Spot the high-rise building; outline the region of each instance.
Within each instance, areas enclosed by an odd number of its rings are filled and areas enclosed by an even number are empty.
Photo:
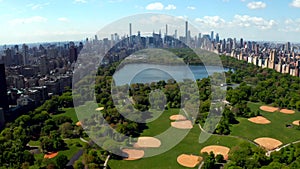
[[[129,23],[129,35],[131,38],[132,34],[132,25],[133,24]]]
[[[0,107],[2,107],[4,111],[8,110],[9,106],[8,104],[7,89],[6,79],[5,70],[5,66],[4,64],[0,64]]]
[[[189,42],[188,35],[188,21],[186,21],[185,24],[185,36],[186,44],[190,43]]]
[[[242,37],[240,40],[240,48],[244,48],[244,44],[243,39]]]
[[[211,41],[214,41],[214,31],[211,31],[211,38],[210,36]]]
[[[23,61],[23,65],[27,65],[28,63],[28,59],[29,55],[28,57],[29,53],[28,55],[29,51],[28,53],[29,48],[28,50],[28,45],[24,44],[22,46],[22,52],[23,58],[22,63]]]
[[[167,37],[168,33],[168,25],[166,23],[166,32],[165,34]]]
[[[219,35],[217,32],[216,37],[216,41],[218,44],[220,40]]]

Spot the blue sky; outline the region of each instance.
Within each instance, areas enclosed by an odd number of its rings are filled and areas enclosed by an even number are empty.
[[[159,0],[155,1],[151,0],[21,0],[0,0],[0,44],[10,44],[36,42],[59,41],[82,40],[87,37],[91,37],[104,26],[124,17],[136,14],[149,13],[154,13],[165,14],[189,20],[193,24],[196,26],[201,33],[208,33],[212,30],[219,33],[222,38],[233,37],[251,40],[280,41],[300,42],[300,0],[261,0],[256,1],[248,0]]]

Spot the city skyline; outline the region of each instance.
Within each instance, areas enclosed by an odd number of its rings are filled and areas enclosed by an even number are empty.
[[[115,0],[102,1],[90,0],[72,0],[60,2],[56,0],[38,1],[24,1],[20,2],[16,1],[0,0],[0,6],[3,7],[0,14],[1,24],[0,41],[0,45],[42,42],[53,41],[71,41],[82,40],[88,37],[92,37],[103,27],[115,21],[124,17],[144,13],[165,14],[187,20],[196,27],[200,32],[198,33],[208,34],[212,31],[219,33],[224,38],[233,37],[259,41],[294,42],[299,42],[300,22],[300,10],[300,0],[276,1],[276,2],[268,0],[259,1],[239,0],[222,0],[202,1],[186,0],[182,1],[176,0],[171,2],[163,0],[157,1]],[[133,30],[133,34],[136,34],[138,30]]]

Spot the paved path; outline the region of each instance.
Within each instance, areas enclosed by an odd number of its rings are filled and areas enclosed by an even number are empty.
[[[68,162],[66,166],[69,167],[69,166],[73,166],[75,162],[76,161],[82,156],[84,151],[82,150],[84,149],[80,149],[75,155],[73,155],[69,162]]]
[[[108,155],[105,161],[104,165],[104,169],[108,168],[107,167],[108,162],[110,157],[110,155]]]
[[[271,150],[266,152],[266,156],[270,157],[270,156],[272,152],[279,151],[283,148],[290,146],[291,144],[295,144],[300,143],[300,140],[290,143],[287,144],[273,150]]]

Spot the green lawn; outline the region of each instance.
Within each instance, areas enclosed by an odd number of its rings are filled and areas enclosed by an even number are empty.
[[[205,143],[201,144],[198,142],[199,138],[200,132],[198,125],[194,125],[194,126],[185,138],[178,144],[174,147],[168,151],[162,154],[156,156],[145,158],[139,160],[133,161],[115,160],[113,159],[109,161],[109,166],[113,169],[126,168],[130,169],[149,168],[154,168],[173,169],[187,168],[178,164],[176,160],[179,155],[184,154],[189,154],[200,155],[200,150],[204,147],[208,145],[223,145],[228,147],[232,147],[246,141],[239,139],[233,138],[225,136],[211,136]],[[156,120],[152,122],[147,124],[149,128],[142,133],[143,136],[154,136],[164,131],[170,127],[170,123],[169,116],[173,114],[178,114],[178,109],[172,109],[166,111]],[[162,146],[169,140],[162,140]],[[176,139],[176,137],[171,137],[167,139]],[[175,132],[179,130],[180,129],[174,129]]]
[[[259,137],[269,137],[277,139],[284,143],[284,144],[299,140],[300,140],[300,130],[295,129],[298,127],[288,128],[287,129],[286,124],[292,124],[292,122],[296,120],[300,120],[300,113],[296,111],[296,113],[291,115],[285,114],[278,112],[271,113],[269,112],[265,112],[260,110],[262,116],[263,116],[270,120],[272,122],[269,124],[264,125],[260,124],[256,124],[249,121],[245,118],[238,118],[239,124],[233,125],[233,127],[231,127],[231,135],[240,136],[248,138],[251,140],[253,140]],[[256,112],[262,104],[260,103],[253,103],[249,102],[248,105],[252,111]]]
[[[75,125],[76,122],[78,122],[78,118],[74,108],[62,108],[63,113],[53,115],[53,117],[64,116],[70,117]]]

